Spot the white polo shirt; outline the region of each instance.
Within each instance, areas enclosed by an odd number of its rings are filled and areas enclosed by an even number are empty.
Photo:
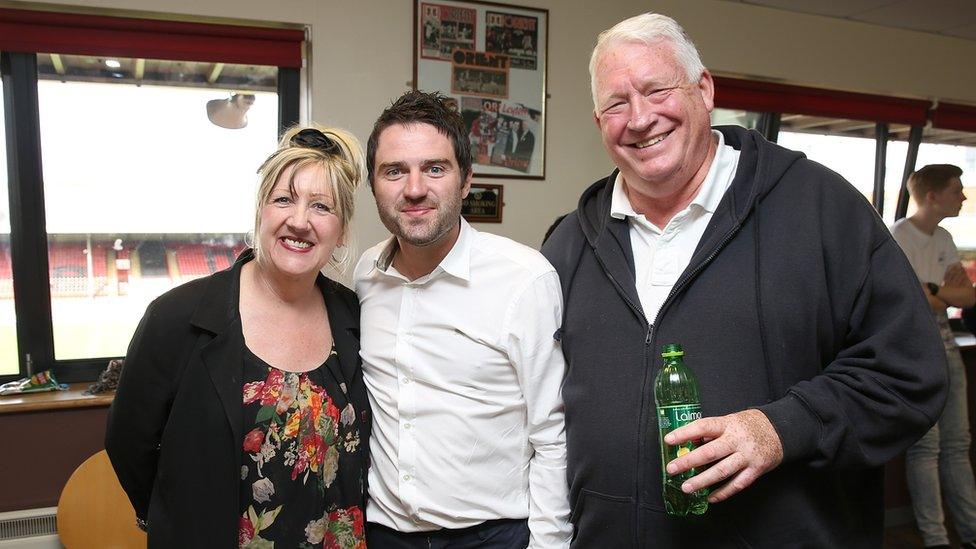
[[[724,143],[724,137],[719,131],[711,130],[718,143],[713,161],[697,195],[687,207],[675,215],[663,229],[656,227],[642,215],[635,212],[625,190],[626,183],[619,172],[614,185],[611,203],[611,216],[618,219],[628,219],[631,242],[634,257],[637,292],[646,318],[649,323],[655,323],[657,314],[678,278],[687,267],[700,240],[709,222],[735,175],[740,152]]]

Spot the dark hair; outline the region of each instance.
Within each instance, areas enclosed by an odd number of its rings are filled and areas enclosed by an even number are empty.
[[[438,92],[424,92],[417,90],[405,93],[384,110],[375,123],[367,143],[367,175],[371,188],[374,178],[375,159],[380,134],[391,125],[427,124],[432,126],[441,134],[450,139],[463,182],[471,172],[472,164],[471,147],[468,132],[460,115],[457,110],[456,101]]]
[[[962,169],[957,166],[949,164],[932,164],[922,167],[911,175],[908,182],[908,187],[911,194],[920,205],[928,192],[937,192],[946,188],[951,180],[955,178],[960,178],[963,172]]]

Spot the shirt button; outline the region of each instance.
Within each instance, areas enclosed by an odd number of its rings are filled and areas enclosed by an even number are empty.
[[[410,378],[403,378],[402,383],[405,384],[409,384],[410,382]]]
[[[412,428],[412,424],[408,423],[405,423],[404,426],[404,428],[408,430]]]
[[[402,478],[403,478],[403,480],[408,482],[410,481],[412,477],[408,474],[404,474]]]

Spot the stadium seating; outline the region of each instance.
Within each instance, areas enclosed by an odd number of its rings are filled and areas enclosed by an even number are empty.
[[[5,299],[13,298],[12,268],[10,258],[10,248],[8,243],[0,243],[0,299]]]
[[[202,277],[230,267],[238,255],[246,248],[241,241],[232,245],[192,243],[181,241],[167,241],[161,243],[165,252],[174,252],[180,279],[172,280],[174,285],[193,279]],[[49,244],[49,272],[52,297],[79,297],[88,295],[88,266],[85,241],[66,242],[53,240]],[[115,294],[114,277],[109,278],[109,259],[114,241],[92,242],[92,273],[96,296]],[[0,300],[13,298],[13,278],[9,242],[0,242]],[[115,253],[118,258],[131,258],[129,250],[138,248],[138,242],[129,242],[126,249]]]

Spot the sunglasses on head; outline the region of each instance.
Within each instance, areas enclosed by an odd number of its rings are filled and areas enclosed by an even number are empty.
[[[290,140],[290,144],[293,146],[315,149],[330,155],[341,155],[341,150],[339,144],[319,130],[312,128],[306,128],[295,134]]]

